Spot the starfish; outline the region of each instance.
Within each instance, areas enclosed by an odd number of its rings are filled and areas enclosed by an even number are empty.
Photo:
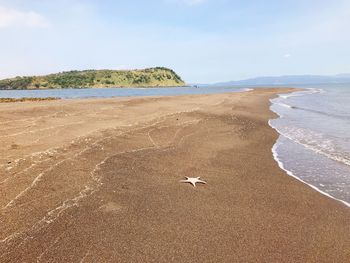
[[[186,180],[180,180],[181,183],[190,183],[195,187],[196,187],[196,183],[201,183],[206,184],[206,182],[202,180],[200,180],[200,177],[186,177],[185,176]]]

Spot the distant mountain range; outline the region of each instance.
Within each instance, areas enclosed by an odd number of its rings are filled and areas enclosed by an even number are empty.
[[[350,74],[340,74],[332,76],[308,75],[292,75],[282,76],[260,77],[243,80],[225,82],[213,84],[213,86],[272,86],[281,86],[300,85],[321,84],[325,84],[350,83]]]

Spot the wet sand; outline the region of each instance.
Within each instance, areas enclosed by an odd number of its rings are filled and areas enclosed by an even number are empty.
[[[151,98],[126,98],[6,103],[0,104],[0,262],[346,262],[350,257],[350,209],[338,202],[322,195],[285,174],[273,159],[271,149],[279,135],[268,126],[268,120],[275,116],[269,109],[269,99],[288,89],[270,89],[239,93]],[[194,188],[189,184],[178,183],[185,176],[200,177],[208,183]]]

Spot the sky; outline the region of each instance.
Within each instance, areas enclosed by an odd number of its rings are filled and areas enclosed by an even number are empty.
[[[0,0],[0,78],[24,75],[38,75],[70,70],[95,69],[131,69],[161,66],[172,68],[188,83],[211,83],[243,79],[260,76],[271,76],[305,74],[331,75],[341,73],[350,73],[350,0],[240,0],[123,0]]]

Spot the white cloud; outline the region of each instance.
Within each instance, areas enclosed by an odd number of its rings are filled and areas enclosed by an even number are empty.
[[[44,28],[49,26],[49,24],[47,20],[41,15],[35,12],[31,11],[22,11],[14,9],[1,6],[0,7],[0,28],[19,27],[37,27]]]
[[[288,59],[288,57],[289,59],[292,55],[288,53],[284,55],[284,58]]]

